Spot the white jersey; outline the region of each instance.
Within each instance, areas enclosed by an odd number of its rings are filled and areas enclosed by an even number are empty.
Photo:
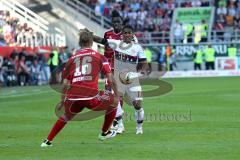
[[[108,39],[107,38],[109,46],[110,47],[115,51],[114,57],[115,55],[114,62],[114,78],[116,81],[118,89],[118,92],[122,95],[126,95],[127,99],[131,102],[135,100],[142,100],[141,91],[142,90],[139,82],[138,78],[134,78],[131,83],[127,85],[122,83],[119,76],[120,73],[127,70],[128,71],[137,74],[136,63],[138,63],[140,58],[141,59],[146,59],[146,56],[142,47],[137,43],[133,42],[129,44],[125,43],[122,40]],[[132,103],[127,104],[132,105]]]
[[[143,49],[138,43],[134,43],[134,42],[128,44],[122,41],[123,40],[107,39],[108,41],[109,47],[116,51],[115,56],[116,59],[123,61],[133,62],[137,63],[139,59],[145,59],[146,57],[146,56]]]

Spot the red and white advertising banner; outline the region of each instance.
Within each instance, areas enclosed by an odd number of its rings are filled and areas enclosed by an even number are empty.
[[[215,66],[216,70],[222,71],[223,70],[238,70],[238,60],[237,58],[225,57],[217,57],[215,61]]]

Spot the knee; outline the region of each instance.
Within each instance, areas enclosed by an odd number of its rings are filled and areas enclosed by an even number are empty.
[[[71,117],[69,115],[65,114],[63,114],[60,118],[63,122],[66,122],[70,121]]]
[[[136,110],[140,110],[142,108],[141,103],[142,102],[138,100],[134,100],[136,101],[133,101],[133,105]]]

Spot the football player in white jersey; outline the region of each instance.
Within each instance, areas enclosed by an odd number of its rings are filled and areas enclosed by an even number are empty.
[[[142,93],[142,89],[139,83],[139,79],[137,78],[133,79],[130,84],[123,84],[119,76],[121,72],[125,72],[138,73],[147,74],[149,69],[148,66],[146,56],[143,49],[140,45],[140,44],[133,42],[133,29],[131,26],[127,25],[123,27],[122,32],[123,39],[121,40],[110,39],[106,39],[95,36],[95,38],[98,42],[101,41],[103,45],[107,45],[116,51],[115,53],[114,70],[114,77],[117,82],[118,86],[118,91],[124,96],[125,96],[130,104],[134,106],[135,110],[135,117],[137,125],[136,130],[136,134],[141,134],[143,133],[142,124],[143,126],[144,115],[144,111],[142,105],[142,99],[143,101]]]

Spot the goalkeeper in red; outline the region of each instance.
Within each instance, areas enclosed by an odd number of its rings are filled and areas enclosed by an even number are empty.
[[[93,36],[91,32],[81,31],[79,38],[79,42],[81,49],[77,51],[77,53],[70,58],[65,67],[62,75],[63,79],[62,90],[62,102],[59,108],[64,107],[65,112],[61,115],[52,128],[48,136],[40,146],[43,147],[51,146],[52,142],[55,137],[64,127],[67,123],[77,117],[78,113],[82,111],[85,107],[92,110],[94,112],[105,112],[105,116],[104,123],[102,127],[102,133],[99,134],[99,139],[103,140],[114,137],[117,133],[114,131],[110,131],[110,126],[111,126],[116,114],[116,108],[118,101],[118,94],[117,87],[112,75],[110,66],[107,60],[104,56],[97,52],[91,49],[93,42]],[[108,91],[100,92],[98,89],[99,72],[103,72],[110,83],[114,91],[114,95]]]

